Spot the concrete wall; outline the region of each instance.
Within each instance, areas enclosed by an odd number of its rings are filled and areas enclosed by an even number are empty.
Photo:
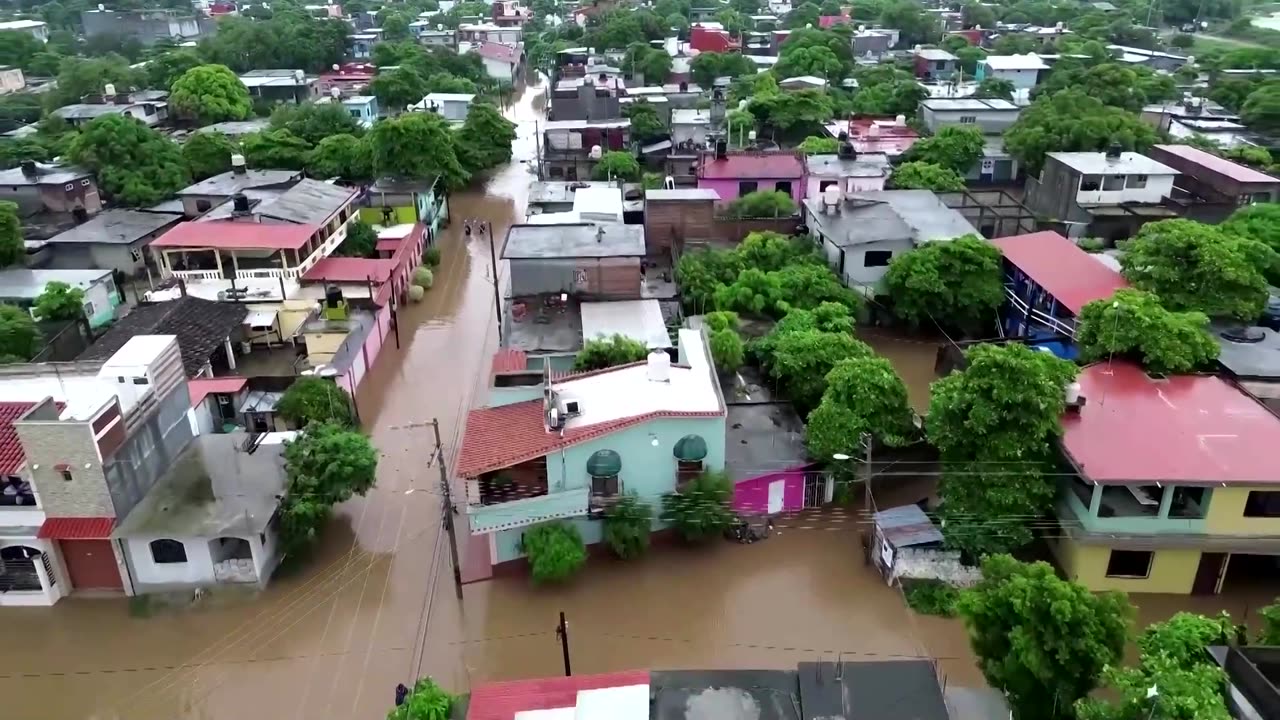
[[[847,286],[854,289],[875,288],[888,270],[889,265],[866,267],[866,253],[874,251],[890,251],[893,258],[912,250],[911,242],[903,240],[878,241],[866,243],[847,248],[839,248],[828,238],[820,236],[823,254],[829,265],[842,279]]]
[[[303,334],[308,356],[312,364],[327,364],[331,362],[334,356],[345,342],[347,335],[341,333],[325,332],[312,332]]]
[[[1264,518],[1244,517],[1243,513],[1250,491],[1259,491],[1280,492],[1280,485],[1272,486],[1222,487],[1213,489],[1205,520],[1205,531],[1214,534],[1237,535],[1259,535],[1280,536],[1280,518]]]
[[[32,482],[39,492],[43,510],[49,515],[56,517],[117,517],[117,512],[108,488],[103,466],[90,424],[52,420],[15,422],[14,427],[23,445]],[[72,479],[67,481],[56,467],[61,464],[67,465]]]
[[[986,135],[1000,135],[1016,122],[1021,112],[968,110],[964,111],[953,110],[937,111],[921,106],[921,120],[930,133],[935,133],[941,128],[950,126],[963,127],[975,127]],[[962,122],[961,118],[974,118],[973,122]]]
[[[616,258],[578,258],[547,260],[509,260],[511,291],[514,296],[519,296],[549,293],[570,293],[612,298],[638,298],[641,290],[641,271],[640,258],[634,257]]]
[[[777,482],[783,482],[783,511],[798,510],[804,508],[804,487],[805,471],[802,468],[764,475],[735,483],[732,501],[733,510],[748,513],[766,513],[769,509],[768,504],[770,486]]]
[[[167,538],[182,542],[186,551],[187,561],[183,563],[173,563],[159,564],[154,562],[149,543],[161,537],[131,537],[126,540],[126,547],[135,582],[139,589],[147,585],[195,585],[214,584],[213,561],[207,540],[199,538]]]
[[[739,198],[740,179],[714,179],[698,178],[698,188],[715,190],[724,204]],[[772,191],[776,189],[776,184],[780,182],[791,182],[791,198],[799,205],[804,198],[806,183],[803,177],[794,178],[753,179],[743,179],[749,181],[757,182],[757,191]]]
[[[1053,544],[1055,554],[1067,577],[1095,591],[1116,590],[1133,593],[1151,593],[1190,594],[1198,567],[1201,551],[1193,549],[1165,549],[1155,551],[1149,576],[1145,578],[1116,578],[1106,577],[1106,570],[1110,558],[1111,548],[1104,546],[1080,544],[1064,537]]]
[[[844,194],[863,192],[884,191],[889,174],[886,170],[884,175],[877,177],[843,177],[811,175],[807,177],[806,186],[804,197],[809,198],[820,197],[823,185],[834,180]]]

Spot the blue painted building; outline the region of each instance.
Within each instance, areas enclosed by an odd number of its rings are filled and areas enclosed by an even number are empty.
[[[1006,298],[1000,312],[1000,330],[1004,337],[1027,338],[1035,344],[1049,349],[1059,356],[1069,359],[1077,357],[1074,342],[1077,314],[1089,302],[1110,297],[1114,292],[1128,286],[1119,272],[1104,264],[1103,260],[1082,250],[1072,241],[1055,232],[1045,231],[991,240],[1003,255]]]
[[[341,100],[342,104],[349,114],[366,129],[371,128],[379,114],[379,105],[376,97],[371,95],[362,95],[360,96],[346,97]]]
[[[656,351],[644,362],[592,372],[557,376],[545,370],[528,370],[523,352],[507,349],[497,354],[487,406],[470,411],[455,471],[465,481],[470,533],[469,552],[487,554],[488,568],[524,557],[519,543],[526,528],[541,522],[564,519],[576,525],[588,545],[602,541],[602,513],[615,500],[630,493],[657,508],[663,495],[675,491],[680,482],[707,470],[724,469],[726,409],[714,368],[701,330],[679,330],[679,359],[673,364],[666,352]],[[466,564],[473,568],[477,561],[473,556]]]

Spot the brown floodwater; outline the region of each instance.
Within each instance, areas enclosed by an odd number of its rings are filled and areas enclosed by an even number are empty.
[[[217,593],[193,607],[154,606],[141,613],[124,600],[65,599],[52,609],[5,609],[0,656],[0,696],[5,720],[163,719],[278,720],[374,719],[386,716],[396,684],[427,673],[458,692],[480,681],[559,674],[560,652],[554,632],[559,611],[567,613],[575,674],[634,668],[786,668],[818,658],[878,659],[924,655],[937,657],[950,685],[982,684],[958,622],[909,614],[899,594],[863,564],[853,512],[809,513],[781,520],[774,538],[750,546],[715,543],[699,548],[660,547],[636,563],[596,561],[568,587],[533,588],[525,578],[504,578],[466,586],[464,602],[456,601],[440,528],[441,495],[429,421],[439,419],[447,455],[457,449],[464,416],[487,377],[490,356],[497,345],[489,248],[483,238],[463,239],[463,219],[487,219],[500,239],[513,219],[522,216],[534,149],[534,122],[543,116],[541,88],[533,88],[508,111],[520,123],[515,162],[477,191],[455,194],[436,284],[422,303],[402,310],[399,349],[390,344],[358,392],[361,417],[381,453],[377,488],[341,507],[314,561],[255,597]],[[923,402],[932,362],[921,348],[883,334],[865,339],[891,358],[909,380],[917,407]],[[1152,603],[1143,612],[1173,612],[1173,603]]]

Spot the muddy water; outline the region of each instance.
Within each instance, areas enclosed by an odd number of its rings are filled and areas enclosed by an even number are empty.
[[[160,608],[136,617],[124,601],[66,599],[51,609],[4,609],[0,653],[0,695],[4,720],[158,719],[271,720],[383,718],[396,686],[417,671],[461,691],[477,681],[558,674],[561,654],[552,631],[559,611],[569,615],[573,670],[582,673],[641,667],[785,667],[821,657],[875,658],[937,655],[951,684],[978,683],[962,632],[956,622],[914,617],[862,562],[855,526],[841,514],[807,515],[785,521],[776,537],[750,547],[718,543],[697,550],[659,549],[637,564],[599,562],[568,588],[534,589],[522,578],[467,585],[463,604],[455,600],[439,525],[441,502],[429,421],[440,420],[446,454],[456,451],[463,416],[485,376],[496,341],[488,244],[461,236],[462,219],[488,219],[499,239],[523,209],[534,149],[534,120],[541,116],[541,94],[531,91],[509,111],[520,123],[516,161],[478,191],[452,197],[453,223],[443,238],[443,263],[424,302],[402,310],[398,349],[390,343],[357,397],[362,418],[382,454],[377,488],[341,508],[313,565],[251,599],[218,595],[193,608]],[[872,344],[895,358],[893,347],[922,368],[919,350],[881,339]]]

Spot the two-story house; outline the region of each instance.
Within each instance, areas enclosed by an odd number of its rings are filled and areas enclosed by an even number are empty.
[[[18,167],[0,171],[0,199],[18,204],[20,215],[27,216],[45,212],[83,215],[83,220],[101,210],[102,204],[94,174],[89,170],[73,166],[44,165],[33,160],[24,160]]]
[[[890,171],[890,162],[884,154],[859,154],[854,149],[852,143],[842,142],[836,154],[810,155],[805,157],[807,187],[804,198],[818,198],[833,185],[843,194],[878,191],[884,190]]]
[[[87,38],[99,36],[127,37],[138,41],[147,47],[164,40],[177,42],[197,40],[213,32],[216,28],[215,21],[192,12],[192,7],[181,10],[165,9],[113,10],[100,7],[98,9],[82,11],[80,15],[81,25]]]
[[[460,23],[456,29],[458,50],[462,52],[464,47],[471,47],[480,43],[497,43],[515,46],[521,44],[523,31],[521,26],[502,26],[492,23]]]
[[[1049,349],[1061,357],[1072,359],[1076,357],[1074,342],[1077,317],[1083,307],[1091,302],[1108,298],[1117,290],[1129,287],[1121,274],[1083,250],[1072,241],[1052,230],[998,238],[990,241],[1001,251],[1006,299],[1000,310],[1001,334],[1006,337],[1025,339],[1029,342]]]
[[[982,155],[965,174],[966,180],[972,183],[990,184],[1011,183],[1017,178],[1020,168],[1018,161],[1004,149],[1003,133],[1016,122],[1022,110],[1017,104],[1001,99],[957,98],[931,98],[920,101],[920,118],[928,131],[936,134],[940,129],[951,126],[977,128],[985,137]]]
[[[1189,145],[1154,145],[1149,152],[1150,157],[1176,169],[1182,176],[1181,181],[1192,193],[1211,201],[1239,205],[1280,201],[1280,179],[1199,149]]]
[[[1039,177],[1026,178],[1024,205],[1045,220],[1062,224],[1070,237],[1099,237],[1112,241],[1130,238],[1145,222],[1179,217],[1179,209],[1165,201],[1173,196],[1178,170],[1139,153],[1123,151],[1117,144],[1104,152],[1047,152]]]
[[[265,102],[297,104],[315,101],[320,95],[320,85],[317,77],[308,75],[301,69],[258,69],[250,71],[239,76],[240,81],[247,89],[251,98]]]
[[[1182,594],[1216,594],[1238,582],[1275,577],[1280,555],[1280,481],[1272,451],[1280,441],[1280,418],[1229,381],[1207,375],[1155,377],[1126,361],[1097,363],[1083,369],[1069,394],[1060,446],[1075,475],[1065,480],[1057,508],[1060,530],[1052,547],[1067,577],[1093,590]]]
[[[563,519],[575,524],[588,545],[602,542],[602,513],[621,496],[630,494],[657,508],[664,494],[676,491],[682,482],[706,470],[723,469],[726,409],[710,354],[701,330],[680,329],[677,362],[665,351],[652,352],[646,361],[592,372],[556,376],[548,371],[526,371],[523,362],[496,365],[487,405],[469,413],[454,474],[465,482],[471,554],[485,561],[470,570],[475,579],[522,558],[521,539],[524,529],[544,521]]]
[[[1030,92],[1038,83],[1040,77],[1049,67],[1035,52],[1022,55],[989,55],[977,64],[975,79],[980,82],[989,78],[1005,80],[1013,85],[1015,98],[1028,98]]]
[[[626,150],[630,148],[630,133],[631,123],[629,119],[607,120],[564,120],[547,122],[542,126],[543,140],[541,147],[541,179],[574,180],[590,178],[595,166],[605,152]]]
[[[365,129],[371,128],[373,124],[377,119],[379,114],[379,105],[376,97],[371,95],[343,95],[340,90],[333,90],[333,94],[327,98],[323,97],[316,100],[317,104],[324,103],[339,103],[345,111]]]
[[[959,69],[959,62],[957,57],[951,53],[938,48],[922,48],[914,51],[913,56],[915,74],[917,78],[928,81],[948,81]]]

